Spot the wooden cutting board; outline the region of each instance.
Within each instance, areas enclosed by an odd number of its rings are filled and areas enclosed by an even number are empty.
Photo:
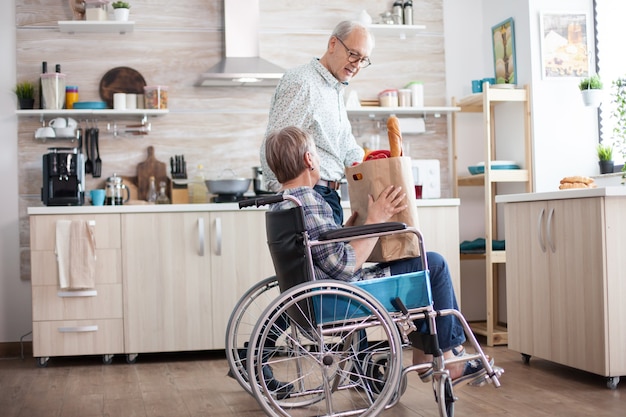
[[[137,165],[137,184],[138,194],[137,198],[140,200],[146,200],[150,183],[149,180],[150,176],[154,176],[156,181],[157,193],[158,191],[160,181],[165,181],[167,184],[167,174],[166,163],[157,160],[154,155],[154,147],[150,145],[147,149],[148,156],[146,160]]]

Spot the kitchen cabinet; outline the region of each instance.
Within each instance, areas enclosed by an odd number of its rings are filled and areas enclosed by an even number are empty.
[[[453,141],[452,148],[454,157],[453,170],[454,197],[459,197],[458,187],[471,186],[482,187],[484,195],[484,217],[485,227],[483,239],[487,242],[484,255],[461,255],[461,259],[481,259],[485,261],[486,301],[486,318],[484,322],[471,323],[474,332],[486,336],[488,346],[507,344],[507,327],[499,318],[498,266],[506,263],[506,254],[504,250],[493,250],[491,242],[499,239],[497,228],[498,221],[495,200],[498,190],[496,185],[506,183],[517,183],[524,184],[526,192],[533,192],[532,165],[532,146],[530,126],[530,95],[528,86],[523,88],[505,89],[490,87],[488,83],[484,83],[482,93],[470,95],[458,101],[453,96],[451,105],[460,107],[460,112],[453,112],[451,128]],[[507,105],[518,102],[516,110],[521,117],[523,128],[523,142],[524,156],[520,164],[522,169],[494,169],[493,161],[497,160],[496,143],[496,107]],[[457,133],[460,113],[476,113],[482,115],[483,123],[483,136],[475,140],[476,145],[483,148],[484,174],[465,176],[459,176]]]
[[[504,209],[507,248],[507,284],[508,348],[522,353],[525,361],[534,356],[607,377],[607,386],[615,388],[621,375],[626,375],[626,331],[623,325],[623,318],[626,314],[626,283],[623,278],[626,262],[623,254],[626,247],[626,221],[623,214],[626,209],[626,190],[620,190],[617,196],[604,195],[604,190],[597,190],[595,196],[571,198],[549,198],[549,193],[519,200],[515,196],[497,201],[506,203]]]
[[[56,224],[58,220],[69,219],[64,215],[30,216],[31,264],[31,279],[33,318],[33,354],[40,366],[44,366],[51,356],[86,355],[102,355],[105,362],[110,361],[112,354],[124,353],[123,336],[122,280],[119,214],[92,214],[71,216],[72,220],[95,221],[96,259],[95,287],[89,290],[75,291],[60,290],[55,250]]]
[[[207,213],[199,211],[188,213],[142,213],[122,215],[122,232],[125,315],[125,350],[129,353],[223,349],[227,322],[233,307],[241,295],[258,280],[274,274],[266,243],[263,211],[220,212]]]

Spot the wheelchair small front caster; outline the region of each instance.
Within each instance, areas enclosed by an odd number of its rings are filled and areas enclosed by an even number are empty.
[[[528,365],[530,362],[531,355],[526,354],[522,353],[521,356],[522,356],[522,360],[523,364]]]
[[[128,364],[132,364],[136,363],[136,362],[138,355],[139,354],[127,354],[126,357],[126,361]]]
[[[109,365],[112,363],[113,357],[115,355],[105,354],[103,355],[102,356],[102,361],[104,365]]]

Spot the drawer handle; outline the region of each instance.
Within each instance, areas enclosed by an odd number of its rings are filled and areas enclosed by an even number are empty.
[[[57,294],[58,297],[66,298],[79,297],[90,297],[97,296],[97,290],[84,290],[82,291],[59,291]]]
[[[552,234],[552,221],[554,213],[554,208],[552,208],[549,213],[547,223],[546,229],[547,231],[547,240],[549,244],[550,248],[553,254],[556,250],[556,248],[553,241]]]
[[[89,332],[93,332],[98,331],[98,325],[88,325],[86,326],[79,326],[59,327],[58,330],[59,332],[64,333],[70,333]]]

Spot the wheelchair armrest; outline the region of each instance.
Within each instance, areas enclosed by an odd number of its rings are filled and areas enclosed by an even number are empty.
[[[340,229],[332,230],[324,233],[319,236],[318,240],[321,241],[337,239],[342,239],[356,237],[368,234],[375,233],[396,231],[406,229],[407,227],[406,223],[396,222],[388,222],[384,223],[380,223],[356,226],[345,227]]]
[[[283,194],[277,194],[275,195],[268,195],[270,196],[252,198],[240,201],[238,205],[240,209],[243,208],[255,206],[258,207],[269,204],[280,202],[284,200]]]

